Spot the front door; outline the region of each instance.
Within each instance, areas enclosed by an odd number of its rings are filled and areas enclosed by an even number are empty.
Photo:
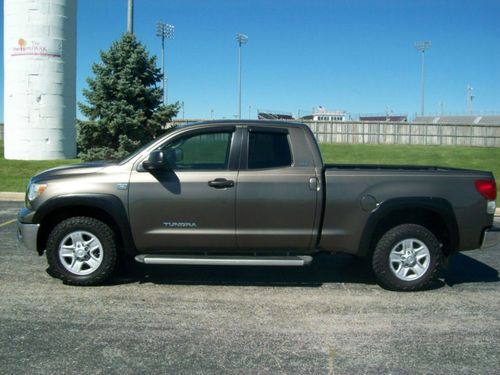
[[[235,198],[237,169],[232,170],[230,163],[235,136],[234,126],[184,132],[160,146],[169,161],[169,170],[149,172],[141,168],[141,162],[133,171],[130,178],[129,205],[130,222],[136,245],[141,252],[202,250],[236,249],[235,222]]]

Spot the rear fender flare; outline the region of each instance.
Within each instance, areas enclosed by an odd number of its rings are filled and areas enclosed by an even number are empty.
[[[371,250],[370,247],[373,236],[376,234],[376,230],[381,221],[398,211],[415,210],[427,210],[440,216],[445,223],[448,232],[450,236],[450,248],[453,250],[458,247],[459,239],[459,232],[456,217],[450,202],[443,198],[425,197],[405,197],[391,199],[383,202],[372,212],[367,221],[361,239],[359,249],[359,254],[364,256],[369,254]]]

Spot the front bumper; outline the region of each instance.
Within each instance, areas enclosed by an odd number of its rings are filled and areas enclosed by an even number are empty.
[[[500,227],[496,226],[494,226],[490,228],[485,230],[483,236],[482,242],[480,248],[481,249],[483,249],[493,247],[500,243]]]
[[[18,241],[22,243],[27,249],[37,252],[37,236],[39,228],[39,224],[29,224],[23,223],[18,220],[17,225],[18,229],[17,234]]]

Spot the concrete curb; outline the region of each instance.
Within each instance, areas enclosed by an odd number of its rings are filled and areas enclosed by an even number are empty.
[[[25,197],[25,193],[17,192],[0,192],[0,201],[24,201]],[[500,208],[496,208],[495,216],[500,216]]]
[[[0,192],[0,201],[24,201],[25,195],[25,193],[17,192]]]

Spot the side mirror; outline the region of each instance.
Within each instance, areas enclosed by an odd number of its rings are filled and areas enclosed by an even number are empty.
[[[164,156],[164,152],[161,150],[155,150],[150,153],[148,159],[143,161],[142,165],[144,169],[148,171],[161,170],[169,169],[167,160]]]

